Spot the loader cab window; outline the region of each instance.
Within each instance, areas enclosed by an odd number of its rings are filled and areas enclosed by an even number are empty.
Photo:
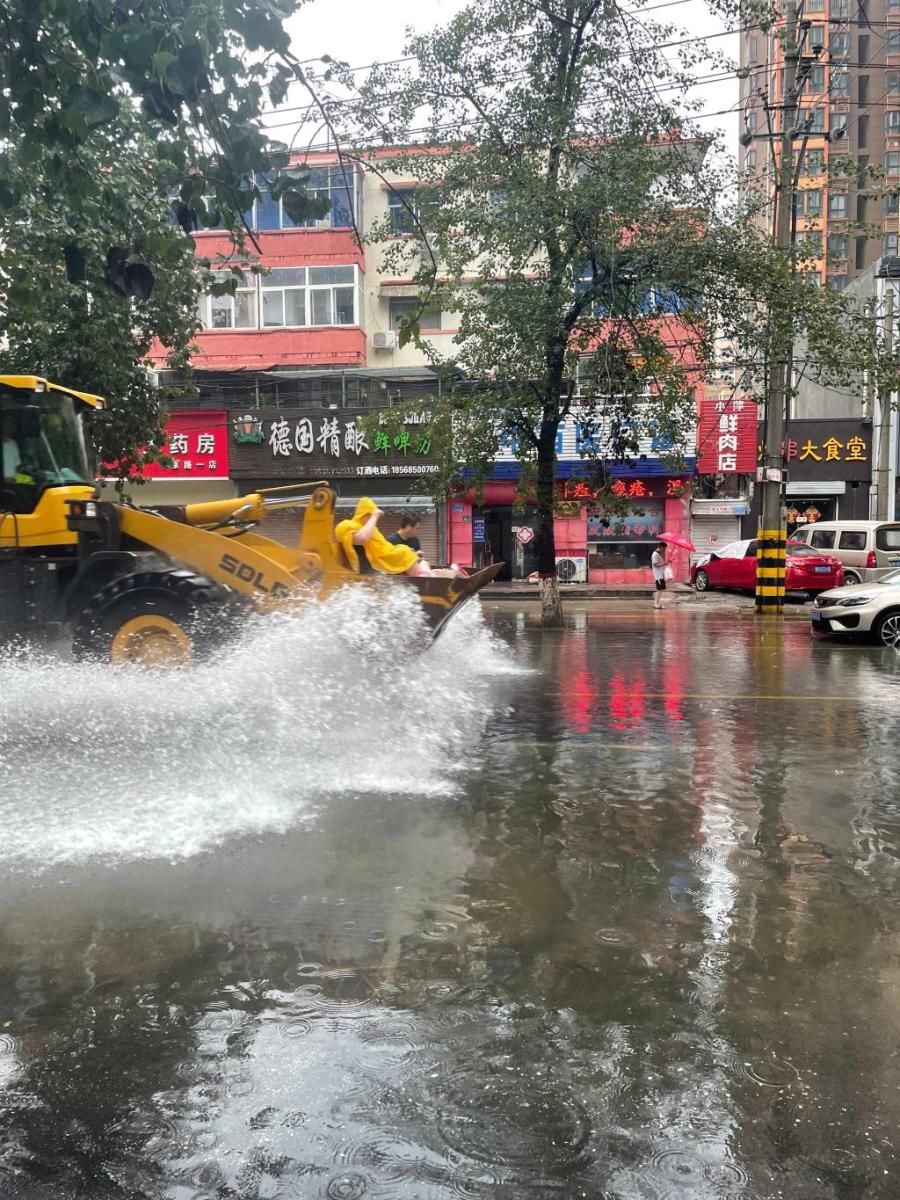
[[[2,447],[0,466],[0,511],[28,513],[33,511],[43,491],[49,487],[93,482],[81,424],[72,398],[58,393],[34,393],[16,389],[1,388],[0,393],[0,443]]]

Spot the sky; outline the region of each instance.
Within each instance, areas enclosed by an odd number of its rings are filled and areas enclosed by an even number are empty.
[[[288,24],[294,51],[301,60],[328,55],[357,66],[401,57],[408,26],[421,33],[450,19],[463,5],[463,0],[433,0],[424,6],[420,0],[391,0],[391,4],[375,4],[368,0],[346,0],[338,6],[328,0],[310,0]],[[643,19],[676,24],[689,37],[710,37],[709,47],[736,60],[738,50],[736,34],[721,35],[724,27],[718,16],[713,16],[704,0],[647,0],[638,12]],[[700,80],[692,94],[701,101],[703,116],[701,123],[705,130],[723,130],[729,151],[736,156],[738,129],[738,83],[732,72],[728,78],[706,81],[706,76],[722,73],[723,67],[698,64],[695,73]],[[288,141],[295,129],[291,127],[292,114],[287,113],[267,122],[280,139]],[[306,102],[308,98],[297,89],[285,105],[296,106]],[[623,7],[638,7],[632,3]]]

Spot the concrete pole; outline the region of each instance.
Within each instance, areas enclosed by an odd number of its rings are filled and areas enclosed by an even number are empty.
[[[880,387],[878,397],[877,455],[875,520],[887,520],[891,518],[890,488],[891,410],[892,394],[887,388]],[[888,281],[885,288],[885,304],[882,347],[889,355],[892,351],[894,342],[894,285]]]
[[[756,576],[756,612],[761,615],[783,615],[786,557],[786,535],[783,500],[783,451],[786,399],[791,380],[792,340],[791,314],[781,297],[773,302],[772,321],[773,329],[766,410],[765,450]],[[798,12],[794,0],[788,0],[785,9],[784,78],[778,183],[776,191],[775,245],[787,255],[792,246],[794,188],[793,137],[800,90],[797,83],[799,54],[798,35]]]

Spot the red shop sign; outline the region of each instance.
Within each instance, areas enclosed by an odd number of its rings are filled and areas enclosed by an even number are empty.
[[[697,469],[700,474],[749,474],[756,471],[756,458],[757,408],[752,401],[739,397],[725,398],[707,398],[701,401],[697,437]]]
[[[213,410],[171,412],[166,425],[167,441],[161,451],[173,460],[173,466],[163,466],[157,463],[147,464],[140,473],[146,479],[224,479],[229,477],[229,427],[225,411]]]

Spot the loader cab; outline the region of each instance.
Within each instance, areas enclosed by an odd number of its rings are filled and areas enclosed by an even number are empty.
[[[57,390],[31,390],[0,384],[0,511],[21,515],[34,513],[46,489],[78,485],[93,486],[93,474],[90,467],[78,401],[73,395]]]

